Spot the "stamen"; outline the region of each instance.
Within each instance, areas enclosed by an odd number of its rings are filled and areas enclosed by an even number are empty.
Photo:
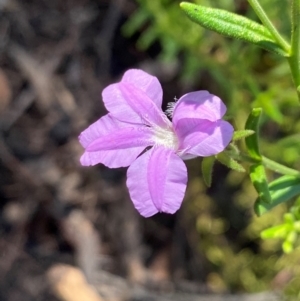
[[[173,113],[174,109],[177,99],[175,96],[174,100],[175,100],[174,102],[170,102],[167,104],[167,108],[165,112],[166,115],[170,118],[174,117],[173,116]]]

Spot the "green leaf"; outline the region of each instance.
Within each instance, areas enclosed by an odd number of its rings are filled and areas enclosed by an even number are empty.
[[[285,239],[290,231],[291,229],[284,224],[282,224],[280,225],[274,226],[262,231],[260,235],[262,239],[267,239],[278,238]]]
[[[267,203],[262,200],[258,198],[254,206],[256,214],[259,216],[269,211],[276,206],[287,201],[296,196],[300,193],[300,177],[287,175],[284,175],[269,184],[269,190],[271,197],[271,203]]]
[[[275,121],[279,124],[283,122],[284,117],[280,110],[278,105],[274,100],[276,99],[278,92],[277,87],[272,87],[274,88],[271,88],[266,91],[261,92],[256,95],[256,99],[254,101],[253,105],[257,107],[261,107],[266,115],[273,119]]]
[[[284,252],[284,253],[288,254],[292,252],[294,248],[292,243],[288,241],[284,241],[283,245],[282,243],[282,248]]]
[[[229,155],[230,156],[231,154],[238,155],[240,154],[240,150],[238,148],[234,143],[230,143],[228,146],[228,150],[224,151],[227,152]]]
[[[296,221],[295,223],[294,221],[293,227],[294,225],[294,229],[299,235],[300,231],[300,221]]]
[[[259,196],[259,199],[264,203],[271,203],[271,197],[270,193],[264,166],[260,163],[258,163],[250,166],[250,177],[253,184]]]
[[[253,130],[239,130],[234,132],[232,140],[235,141],[239,140],[254,134],[256,132]]]
[[[218,153],[220,154],[216,155],[216,159],[221,163],[229,168],[239,172],[245,172],[245,171],[244,167],[235,160],[229,156],[225,153],[224,152],[222,153]]]
[[[294,231],[291,231],[287,236],[285,240],[282,245],[283,250],[285,253],[289,253],[293,251],[294,249],[294,245],[297,239],[298,234]]]
[[[208,187],[210,187],[212,182],[212,176],[213,166],[215,161],[215,157],[213,156],[209,156],[211,157],[204,157],[202,161],[202,166],[201,164],[203,178],[205,183]]]
[[[245,129],[247,130],[251,130],[255,132],[254,134],[245,138],[245,141],[248,152],[250,156],[254,159],[261,160],[262,158],[261,154],[260,153],[258,141],[259,123],[260,117],[262,112],[262,108],[253,108],[246,122]]]
[[[142,50],[145,50],[151,46],[154,42],[157,37],[157,33],[155,28],[154,27],[150,27],[144,31],[142,36],[139,39],[137,43],[137,47]]]
[[[179,5],[191,20],[205,28],[229,37],[238,39],[255,44],[267,50],[283,56],[290,56],[280,45],[279,46],[267,28],[260,24],[245,17],[224,10],[211,8],[193,4],[191,3],[183,2]]]
[[[137,10],[137,12],[130,16],[130,17],[123,27],[122,28],[122,33],[127,36],[132,36],[136,31],[140,30],[147,21],[149,18],[149,13],[144,10]]]
[[[286,241],[288,241],[293,244],[295,243],[298,235],[297,234],[295,231],[291,231],[288,235],[286,239]]]
[[[293,224],[295,220],[294,221],[294,217],[292,213],[285,213],[284,216],[284,222],[287,224]]]

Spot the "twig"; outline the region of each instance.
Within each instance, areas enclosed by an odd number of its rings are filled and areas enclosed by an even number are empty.
[[[38,103],[39,109],[43,112],[47,112],[51,106],[52,106],[56,103],[58,103],[65,113],[69,115],[74,112],[77,107],[73,96],[58,77],[55,77],[52,73],[55,69],[52,65],[52,68],[46,61],[45,66],[37,61],[36,59],[19,46],[15,44],[11,44],[8,50],[8,53],[17,64],[25,76],[33,86],[38,97]],[[57,61],[52,60],[55,66],[58,64]],[[62,57],[65,52],[62,51]]]
[[[111,301],[195,301],[278,301],[282,300],[280,295],[270,292],[265,292],[253,294],[222,295],[210,294],[186,294],[178,292],[167,292],[159,294],[146,289],[140,285],[135,285],[133,286],[123,279],[119,277],[103,271],[99,271],[97,275],[97,284],[94,286],[98,293],[98,297],[102,296],[100,300]],[[98,300],[96,296],[93,287],[87,284],[83,274],[77,269],[73,267],[65,265],[55,265],[47,273],[51,286],[59,297],[66,301],[83,301],[87,300],[91,301]]]
[[[100,246],[100,240],[99,235],[89,220],[84,216],[83,212],[78,210],[74,210],[67,218],[62,221],[63,231],[68,241],[71,242],[75,249],[76,255],[76,259],[77,263],[81,269],[84,273],[89,283],[93,283],[97,268],[99,264]]]
[[[8,131],[15,123],[24,113],[27,109],[33,102],[35,98],[35,94],[33,90],[32,89],[28,89],[23,91],[22,92],[17,98],[14,103],[13,107],[12,107],[8,109],[1,115],[0,122],[0,128],[4,131]]]
[[[87,283],[85,277],[79,269],[69,266],[59,264],[54,266],[48,271],[47,275],[52,289],[59,298],[65,301],[103,301],[104,299],[99,296],[94,288]]]

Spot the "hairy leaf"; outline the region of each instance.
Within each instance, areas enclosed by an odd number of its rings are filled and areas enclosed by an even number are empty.
[[[206,7],[185,2],[183,2],[179,5],[191,20],[205,28],[229,37],[238,39],[255,44],[267,50],[283,56],[290,56],[280,45],[279,46],[267,28],[260,24],[247,18],[234,13],[229,12],[225,10]]]

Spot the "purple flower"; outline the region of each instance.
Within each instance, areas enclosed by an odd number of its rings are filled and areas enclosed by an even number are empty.
[[[102,95],[104,103],[109,113],[97,121],[80,134],[79,141],[85,149],[80,161],[82,165],[87,166],[101,163],[111,168],[124,167],[129,166],[127,174],[127,186],[135,208],[145,217],[149,217],[159,212],[174,213],[179,209],[183,200],[187,183],[187,170],[183,160],[199,156],[204,157],[214,155],[224,150],[231,140],[233,133],[233,127],[227,122],[221,119],[226,111],[226,107],[220,98],[205,91],[192,92],[184,95],[168,109],[168,113],[172,118],[172,123],[161,110],[162,100],[162,88],[157,78],[150,75],[141,70],[127,70],[120,83],[113,84],[104,89]]]

